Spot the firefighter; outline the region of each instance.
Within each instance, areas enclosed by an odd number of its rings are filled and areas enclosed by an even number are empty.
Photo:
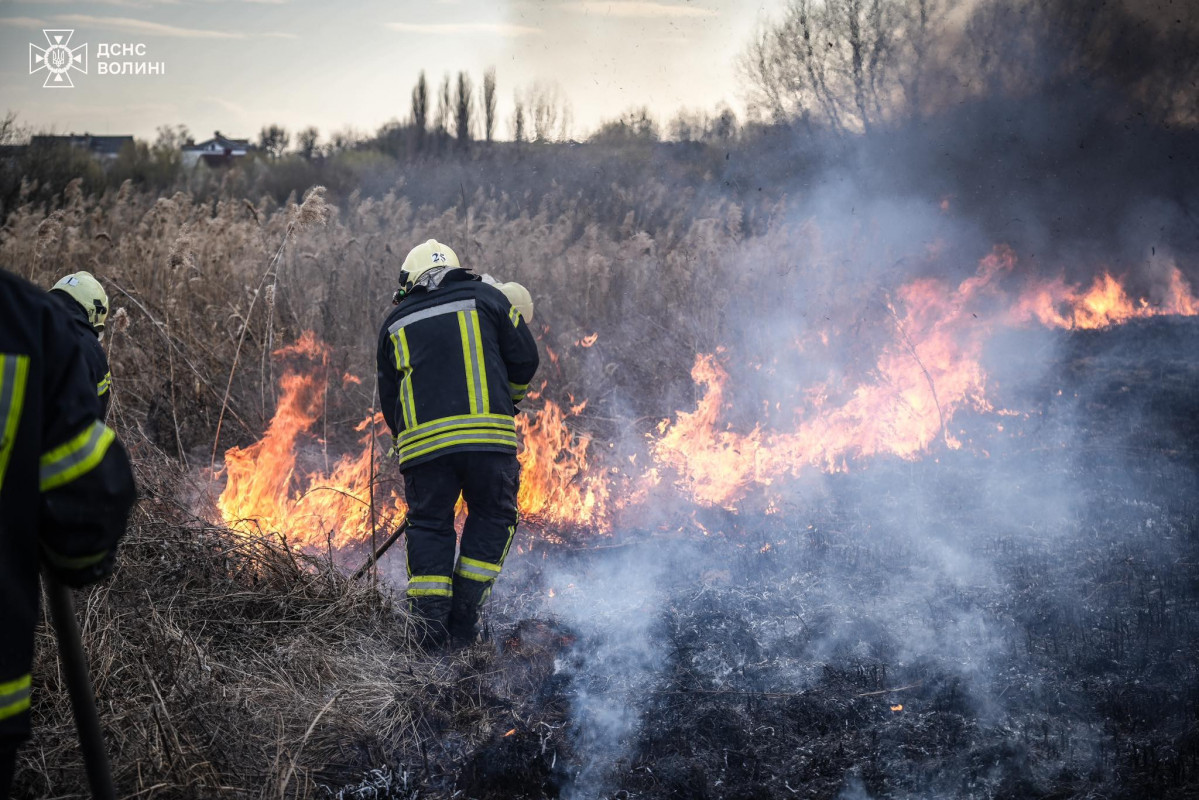
[[[403,262],[393,308],[380,329],[377,354],[378,382],[382,411],[394,438],[409,507],[407,553],[409,607],[420,624],[421,645],[434,650],[452,637],[456,643],[469,643],[476,637],[479,611],[503,565],[517,527],[518,461],[514,415],[539,364],[536,343],[520,310],[511,303],[504,292],[463,267],[452,249],[432,239],[414,247]],[[468,508],[459,554],[455,562],[454,511],[460,494]]]
[[[66,585],[78,587],[104,577],[112,568],[116,544],[123,531],[135,495],[132,472],[123,448],[100,419],[100,403],[89,377],[80,340],[64,321],[57,305],[44,291],[0,268],[0,799],[9,795],[18,744],[29,735],[34,628],[39,616],[38,569],[42,564]]]
[[[100,341],[109,311],[108,297],[100,282],[85,270],[62,277],[49,291],[69,319],[71,329],[76,332],[82,343],[86,365],[102,405],[102,418],[106,416],[110,397],[111,377],[108,361]]]

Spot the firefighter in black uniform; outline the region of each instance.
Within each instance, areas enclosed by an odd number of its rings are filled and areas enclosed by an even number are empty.
[[[102,286],[89,272],[82,271],[62,277],[51,289],[50,293],[56,300],[61,310],[69,319],[69,326],[80,339],[88,371],[102,405],[102,418],[106,415],[110,398],[111,378],[108,361],[100,341],[109,309],[108,297]]]
[[[34,628],[39,616],[38,568],[43,564],[62,582],[76,587],[98,580],[111,570],[117,541],[122,534],[135,496],[133,477],[124,449],[100,419],[100,402],[89,378],[79,337],[65,324],[56,302],[40,289],[0,269],[0,799],[9,795],[18,744],[29,735]]]
[[[519,469],[514,414],[539,364],[536,343],[521,312],[500,289],[460,266],[456,253],[434,239],[414,247],[403,262],[395,308],[386,319],[379,334],[377,357],[379,391],[383,415],[395,439],[409,510],[407,554],[409,606],[422,625],[423,646],[436,649],[451,635],[458,642],[474,641],[480,608],[500,572],[516,530]],[[460,493],[469,508],[456,563],[454,509]]]

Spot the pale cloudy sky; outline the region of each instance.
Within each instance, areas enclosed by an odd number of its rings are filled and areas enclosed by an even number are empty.
[[[90,2],[0,0],[0,110],[17,111],[21,122],[39,129],[152,137],[158,125],[183,123],[200,139],[217,129],[229,135],[255,137],[262,126],[276,121],[293,131],[314,124],[325,134],[349,126],[370,133],[387,120],[409,116],[410,92],[422,68],[435,88],[445,72],[468,71],[477,87],[487,66],[497,69],[500,137],[509,137],[513,94],[537,81],[555,83],[572,108],[576,138],[631,107],[645,105],[664,123],[681,107],[711,110],[723,100],[740,112],[743,98],[735,63],[759,22],[778,14],[785,0],[550,0],[385,2],[381,0],[113,0]],[[46,70],[30,75],[30,43],[46,47],[45,29],[75,29],[70,45],[88,44],[89,74],[71,73],[74,89],[43,89]],[[145,44],[146,61],[166,63],[166,76],[98,75],[99,43]]]

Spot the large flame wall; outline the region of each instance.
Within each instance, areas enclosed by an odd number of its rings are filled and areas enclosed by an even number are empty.
[[[552,525],[606,530],[616,507],[635,505],[651,487],[665,480],[700,506],[729,506],[754,489],[809,470],[844,471],[857,461],[880,455],[916,460],[940,443],[951,449],[962,447],[950,422],[960,410],[991,412],[982,360],[983,345],[999,330],[1035,325],[1070,329],[1099,328],[1153,315],[1197,315],[1199,303],[1176,267],[1162,298],[1135,298],[1111,275],[1103,272],[1088,286],[1069,285],[1063,279],[1031,281],[1013,288],[1015,255],[1001,247],[982,260],[975,274],[958,283],[926,277],[906,283],[885,301],[892,329],[866,378],[853,384],[838,376],[798,390],[790,430],[768,430],[759,424],[739,433],[728,421],[728,374],[723,364],[735,353],[697,354],[690,376],[703,393],[694,410],[679,410],[648,434],[649,469],[614,476],[612,465],[595,463],[590,437],[572,430],[571,419],[586,403],[567,410],[547,399],[517,420],[521,441],[522,483],[518,502],[523,513]],[[384,463],[386,432],[379,413],[357,425],[358,449],[339,458],[332,467],[304,463],[302,454],[322,413],[328,358],[327,348],[307,332],[298,342],[275,353],[289,365],[282,376],[277,411],[262,439],[247,448],[231,448],[225,455],[225,485],[218,504],[227,525],[245,531],[281,531],[299,545],[340,547],[369,540],[373,530],[395,523],[405,508],[395,490],[380,491],[379,475],[395,468]],[[614,486],[617,479],[635,488],[616,504]],[[824,343],[837,332],[821,331],[814,335]]]

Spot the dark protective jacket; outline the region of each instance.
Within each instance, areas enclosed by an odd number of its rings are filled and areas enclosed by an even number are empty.
[[[52,290],[50,294],[61,308],[68,321],[67,326],[79,337],[88,372],[101,402],[101,419],[107,414],[110,397],[111,379],[109,363],[96,331],[89,321],[86,310],[75,299],[65,292]]]
[[[417,287],[389,314],[380,330],[377,355],[379,393],[384,417],[396,441],[402,469],[450,452],[465,451],[517,452],[517,440],[514,421],[516,405],[523,398],[539,364],[536,342],[525,321],[502,292],[462,268],[449,271],[435,289]]]
[[[103,577],[111,570],[117,541],[124,531],[128,514],[136,495],[128,458],[112,431],[100,421],[100,403],[86,366],[79,336],[69,328],[56,302],[41,289],[0,269],[0,739],[27,736],[35,623],[38,619],[38,567],[44,562],[64,584],[79,586]]]

